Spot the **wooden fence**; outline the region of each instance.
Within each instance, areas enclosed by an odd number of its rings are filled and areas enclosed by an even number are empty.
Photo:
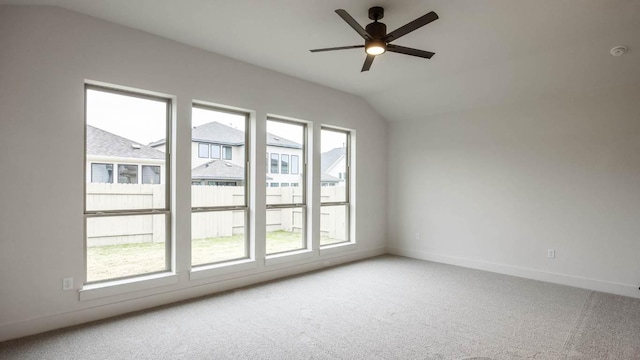
[[[94,218],[89,218],[87,229],[88,246],[100,246],[133,243],[164,242],[166,225],[165,216],[161,215],[114,216]],[[164,206],[164,186],[148,184],[98,184],[88,183],[87,188],[87,210],[145,209]],[[232,211],[198,212],[192,213],[192,239],[230,236],[244,233],[246,220],[245,211]],[[193,185],[191,200],[194,208],[216,205],[242,205],[244,201],[244,187]],[[267,232],[282,230],[290,232],[302,232],[304,221],[303,209],[298,208],[293,209],[269,209],[266,214]],[[334,239],[346,239],[346,212],[344,206],[322,206],[321,211],[321,236]],[[295,203],[301,201],[301,188],[297,187],[271,188],[267,189],[267,203],[272,204]],[[331,201],[344,198],[345,187],[322,187],[322,201]]]

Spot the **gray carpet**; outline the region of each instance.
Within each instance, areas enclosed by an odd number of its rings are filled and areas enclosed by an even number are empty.
[[[0,343],[0,359],[373,359],[640,359],[640,300],[446,265],[392,256],[383,256],[359,262],[121,317],[16,340]]]

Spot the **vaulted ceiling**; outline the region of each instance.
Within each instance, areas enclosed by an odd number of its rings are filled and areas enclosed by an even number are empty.
[[[640,0],[339,0],[179,0],[32,0],[14,1],[0,0],[0,4],[54,5],[148,32],[269,69],[362,96],[388,121],[410,121],[441,113],[562,96],[574,97],[605,91],[610,87],[640,84]],[[377,57],[370,72],[360,72],[365,55],[362,49],[317,53],[311,54],[308,49],[359,44],[363,41],[334,11],[340,8],[345,9],[363,26],[370,22],[367,16],[370,6],[385,7],[384,21],[390,31],[430,11],[436,11],[440,19],[397,40],[394,44],[432,51],[437,54],[430,60],[390,53]],[[630,50],[622,57],[612,57],[608,50],[617,45],[626,45]]]

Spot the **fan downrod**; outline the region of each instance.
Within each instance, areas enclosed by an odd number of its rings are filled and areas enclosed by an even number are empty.
[[[369,19],[376,21],[381,20],[384,16],[384,9],[381,7],[377,6],[375,7],[371,7],[369,10],[368,15]]]

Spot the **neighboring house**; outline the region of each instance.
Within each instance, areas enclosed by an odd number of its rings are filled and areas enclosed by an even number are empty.
[[[215,159],[198,166],[192,169],[192,185],[199,185],[232,186],[244,186],[244,168],[242,167],[227,161],[219,159]]]
[[[267,172],[270,176],[267,180],[267,186],[272,187],[292,187],[301,186],[303,179],[303,170],[304,158],[302,145],[282,137],[267,133],[267,151],[266,155],[267,163]]]
[[[165,154],[161,151],[92,126],[87,124],[86,129],[87,148],[86,169],[86,175],[88,182],[95,183],[147,184],[160,184],[165,170]]]
[[[96,183],[121,183],[154,184],[160,183],[164,169],[166,143],[164,139],[147,145],[141,144],[87,124],[87,180]],[[192,129],[192,185],[239,186],[244,185],[245,132],[217,122],[211,122]],[[303,171],[303,145],[267,132],[267,187],[278,187],[301,186]],[[344,183],[346,176],[346,147],[340,147],[321,154],[321,186],[338,186]]]
[[[347,175],[346,160],[346,147],[342,147],[336,148],[321,154],[321,186],[331,186],[344,185]]]
[[[217,122],[210,122],[192,129],[191,161],[192,171],[192,184],[232,186],[241,185],[244,178],[245,140],[245,133],[230,126]],[[301,144],[267,133],[267,180],[267,186],[274,187],[300,186],[302,179],[303,150]],[[149,145],[161,151],[165,151],[165,140],[163,139]]]

